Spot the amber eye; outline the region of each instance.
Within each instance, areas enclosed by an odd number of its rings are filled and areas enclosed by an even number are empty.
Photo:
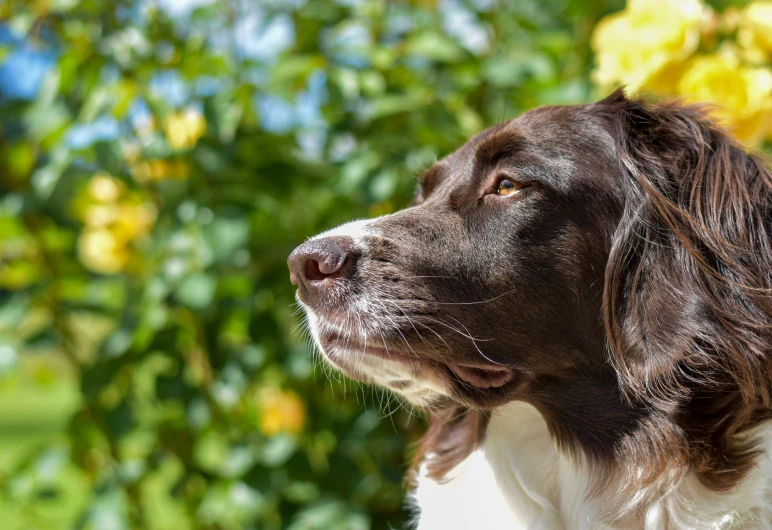
[[[495,189],[495,193],[500,196],[505,196],[514,194],[518,192],[526,186],[522,184],[509,179],[504,178],[498,181]]]

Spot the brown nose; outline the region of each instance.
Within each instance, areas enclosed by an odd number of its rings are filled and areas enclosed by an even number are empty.
[[[345,236],[332,236],[326,238],[310,240],[297,247],[288,258],[288,265],[290,272],[290,279],[293,284],[297,285],[300,297],[303,302],[313,306],[319,303],[325,292],[334,282],[338,278],[344,276],[345,272],[353,263],[353,254],[354,242],[352,238]]]

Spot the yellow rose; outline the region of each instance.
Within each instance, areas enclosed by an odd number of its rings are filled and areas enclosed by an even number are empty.
[[[737,42],[745,52],[746,58],[753,62],[763,63],[772,60],[772,1],[759,1],[749,5],[741,12],[738,23]]]
[[[93,229],[88,228],[80,234],[77,247],[78,257],[85,267],[99,273],[110,274],[120,272],[127,265],[130,255],[129,250],[125,243],[120,241],[110,230],[102,228]]]
[[[169,145],[176,150],[182,150],[189,149],[195,146],[198,141],[206,131],[206,122],[204,117],[199,110],[193,107],[189,107],[184,110],[172,113],[167,117],[165,125],[165,131]]]
[[[265,389],[258,394],[258,405],[260,413],[260,430],[266,436],[271,436],[282,432],[293,433],[299,433],[304,428],[306,416],[305,406],[301,398],[294,392],[290,390]]]
[[[618,84],[626,85],[632,91],[644,89],[662,93],[670,92],[678,78],[678,67],[698,49],[702,25],[709,17],[710,11],[698,0],[630,0],[625,10],[600,20],[594,32],[592,46],[596,56],[597,68],[592,75],[599,85],[608,87]]]
[[[695,58],[687,68],[678,84],[678,93],[686,99],[696,102],[706,102],[717,106],[712,113],[715,119],[729,130],[740,140],[750,145],[757,145],[762,139],[772,120],[772,70],[767,68],[742,65],[736,56],[725,53],[717,53]]]

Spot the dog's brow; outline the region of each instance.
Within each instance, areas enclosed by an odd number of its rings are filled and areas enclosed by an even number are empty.
[[[506,129],[495,133],[482,140],[478,145],[475,151],[474,165],[476,170],[481,170],[494,165],[503,158],[511,157],[522,151],[525,141],[524,136],[518,132],[510,129]]]

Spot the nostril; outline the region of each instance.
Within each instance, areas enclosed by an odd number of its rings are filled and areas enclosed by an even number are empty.
[[[325,279],[328,275],[321,271],[319,262],[313,259],[309,259],[305,262],[304,269],[304,275],[308,281],[320,281]]]
[[[326,288],[333,284],[333,280],[346,276],[349,269],[356,261],[356,253],[352,252],[354,247],[352,238],[341,236],[332,236],[307,241],[295,249],[288,258],[288,264],[290,271],[290,279],[293,284],[298,285],[298,292],[302,300],[313,303],[315,298],[322,296]]]

